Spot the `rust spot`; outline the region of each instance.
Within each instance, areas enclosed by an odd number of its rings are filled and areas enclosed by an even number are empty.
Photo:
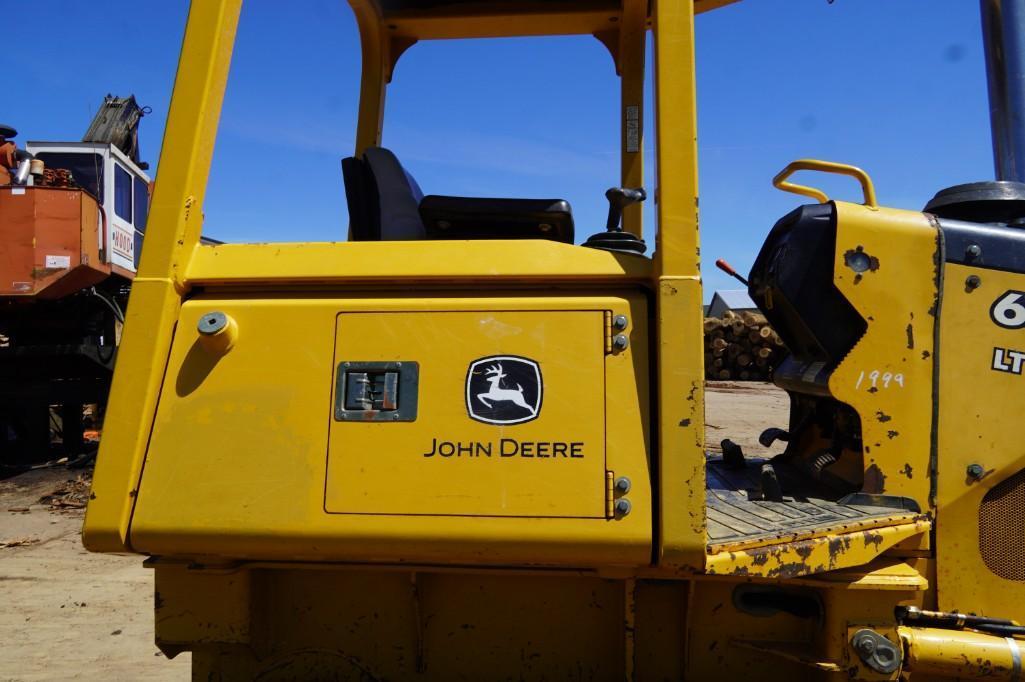
[[[909,479],[913,479],[913,469],[909,463],[905,463],[904,467],[898,472],[904,475]]]
[[[691,424],[691,420],[688,418],[684,418],[686,419],[682,419],[679,423],[679,426],[683,427],[687,427]]]
[[[894,430],[891,430],[887,431],[887,437],[891,439],[896,438],[899,434],[899,432]]]
[[[881,411],[877,411],[876,414],[877,420],[881,423],[883,423],[891,421],[892,417],[886,414]]]
[[[879,494],[884,492],[885,488],[885,476],[877,464],[873,464],[866,469],[864,476],[864,480],[863,491],[872,494]]]
[[[874,549],[878,550],[883,540],[882,534],[880,532],[873,530],[867,530],[862,532],[865,548],[867,548],[871,545]]]
[[[878,392],[878,388],[874,386],[873,386],[868,389],[869,394],[870,393],[874,393]]]
[[[756,566],[762,566],[768,563],[769,558],[769,554],[761,548],[754,548],[756,549],[746,550],[747,554],[752,557],[752,564]]]
[[[907,349],[914,349],[914,337],[913,326],[910,322],[906,327],[907,341]]]
[[[699,386],[697,382],[692,382],[692,385],[688,393],[686,400],[691,402],[695,401],[695,397],[698,390]]]
[[[847,535],[833,538],[828,541],[828,550],[831,565],[835,564],[835,560],[847,550],[850,546],[850,539]]]
[[[766,575],[775,578],[791,578],[812,573],[813,569],[803,562],[791,562],[779,566],[769,570]]]
[[[796,548],[796,552],[802,559],[807,560],[812,553],[813,549],[810,545],[803,545]]]
[[[96,499],[96,495],[95,492],[90,492],[90,494],[89,499],[92,500]]]
[[[922,359],[924,360],[928,359],[931,355],[929,351],[927,350],[923,350],[922,353]]]

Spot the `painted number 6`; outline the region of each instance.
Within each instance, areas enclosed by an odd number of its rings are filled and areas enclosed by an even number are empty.
[[[997,299],[991,307],[990,314],[993,321],[999,326],[1010,329],[1017,329],[1025,327],[1025,306],[1023,302],[1025,298],[1025,292],[1014,290],[1009,290]]]

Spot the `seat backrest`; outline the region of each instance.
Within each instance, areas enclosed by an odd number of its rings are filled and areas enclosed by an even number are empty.
[[[362,159],[351,157],[342,160],[342,167],[350,218],[352,239],[357,241],[376,240],[421,240],[425,238],[426,231],[418,208],[424,195],[416,182],[391,151],[380,147],[372,147],[365,150]]]

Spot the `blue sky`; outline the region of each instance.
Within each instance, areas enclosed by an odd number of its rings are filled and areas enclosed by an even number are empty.
[[[993,177],[978,2],[963,0],[747,0],[697,18],[701,226],[706,295],[735,285],[711,265],[720,256],[746,272],[772,223],[802,201],[771,188],[771,177],[792,158],[815,157],[861,165],[873,176],[881,204],[918,210],[940,187]],[[573,205],[578,241],[603,227],[607,207],[602,192],[618,182],[618,81],[606,50],[590,36],[420,43],[403,55],[389,90],[384,138],[429,194],[566,198]],[[344,237],[347,220],[339,159],[352,151],[358,93],[359,47],[354,21],[345,0],[248,1],[244,7],[206,204],[205,233],[227,241],[336,240]],[[154,111],[141,125],[142,152],[155,169],[188,5],[185,0],[155,2],[51,0],[7,4],[6,23],[20,35],[46,35],[30,49],[6,49],[3,58],[7,95],[0,119],[20,130],[19,141],[79,139],[105,93],[134,94]],[[846,179],[819,182],[836,198],[856,198],[856,184]],[[649,120],[645,146],[650,152],[654,136]],[[648,206],[646,230],[651,235],[653,210]]]

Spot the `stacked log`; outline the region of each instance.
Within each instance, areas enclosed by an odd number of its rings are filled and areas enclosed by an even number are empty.
[[[714,380],[770,381],[772,371],[785,356],[786,350],[780,337],[771,327],[764,316],[759,313],[726,311],[721,318],[705,317],[704,326],[706,378]]]

